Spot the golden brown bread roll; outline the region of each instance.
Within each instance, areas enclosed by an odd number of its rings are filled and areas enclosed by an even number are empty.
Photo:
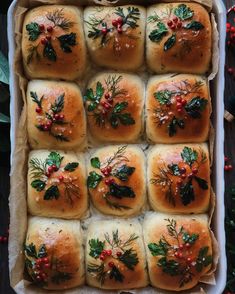
[[[84,254],[82,246],[82,235],[79,221],[53,219],[38,217],[29,218],[27,235],[24,247],[25,259],[25,264],[29,274],[36,285],[49,290],[62,290],[75,287],[83,284],[85,279],[84,266]]]
[[[148,279],[146,271],[146,263],[143,240],[142,237],[142,230],[140,224],[136,221],[122,220],[118,220],[106,220],[100,221],[94,220],[90,225],[87,232],[86,253],[86,280],[88,285],[104,289],[124,289],[139,288],[147,286],[148,282]]]
[[[146,54],[148,67],[153,71],[157,73],[166,73],[170,72],[202,74],[206,73],[210,68],[212,39],[211,26],[209,15],[205,8],[199,4],[190,2],[180,3],[156,4],[148,7],[147,12],[146,45],[147,49]]]
[[[203,142],[208,139],[209,128],[210,124],[211,104],[208,86],[206,78],[199,76],[186,74],[188,75],[173,75],[155,76],[150,79],[147,86],[146,111],[146,128],[147,136],[152,142],[159,143]]]
[[[65,153],[61,151],[55,151],[40,150],[36,151],[32,151],[29,155],[28,170],[28,210],[33,215],[49,217],[55,217],[69,219],[75,218],[77,219],[82,217],[86,211],[88,206],[88,202],[86,182],[86,172],[84,156],[81,154],[77,154],[70,152]]]
[[[81,147],[85,141],[86,135],[86,122],[82,96],[80,90],[76,84],[67,82],[34,80],[29,82],[27,90],[27,122],[29,142],[33,149],[39,149],[46,148],[51,149],[55,148],[62,149],[69,149]]]
[[[150,281],[153,286],[166,290],[181,291],[192,288],[199,282],[200,278],[210,270],[212,263],[212,243],[210,233],[208,226],[208,220],[206,215],[184,216],[179,216],[156,213],[149,213],[145,218],[143,226],[144,240],[146,248],[148,266]]]
[[[148,155],[147,170],[147,179],[149,200],[151,205],[154,210],[170,213],[202,213],[208,210],[210,199],[210,166],[208,148],[206,144],[181,144],[177,145],[159,145],[152,148]]]
[[[86,50],[82,19],[82,10],[79,8],[74,6],[56,5],[44,5],[29,10],[26,14],[23,25],[22,40],[22,50],[24,67],[27,77],[31,79],[36,78],[50,78],[57,79],[74,80],[82,75],[84,72],[86,64]]]
[[[108,146],[99,149],[91,155],[90,163],[88,169],[89,176],[88,177],[87,183],[92,201],[95,206],[101,213],[126,217],[131,215],[135,215],[140,212],[145,202],[146,197],[145,174],[145,159],[143,151],[139,147],[132,145]]]
[[[136,142],[141,134],[143,122],[144,89],[144,85],[141,79],[135,75],[120,73],[100,73],[93,78],[89,83],[85,95],[86,107],[88,122],[88,128],[93,140],[105,142]]]
[[[144,7],[135,5],[127,6],[111,7],[91,6],[84,9],[84,29],[88,48],[92,60],[98,65],[114,69],[136,70],[143,64],[144,54],[145,28],[146,10]]]

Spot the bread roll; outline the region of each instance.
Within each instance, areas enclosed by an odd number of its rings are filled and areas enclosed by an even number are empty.
[[[200,278],[210,270],[213,260],[212,243],[210,233],[208,226],[208,220],[206,215],[184,216],[179,216],[156,213],[150,213],[145,218],[143,226],[144,237],[144,241],[146,249],[149,274],[151,285],[163,289],[173,291],[181,291],[192,288],[199,282]]]
[[[30,217],[28,223],[28,229],[24,247],[25,261],[26,268],[34,283],[40,287],[50,290],[62,290],[72,288],[83,284],[85,276],[84,271],[84,254],[82,246],[82,235],[79,221],[53,219],[38,217]]]
[[[146,113],[146,128],[147,136],[152,142],[159,143],[203,142],[207,140],[208,138],[210,122],[211,106],[209,91],[206,78],[199,76],[186,74],[186,75],[169,76],[171,75],[155,76],[150,79],[147,86]]]
[[[28,78],[32,79],[39,78],[48,78],[70,80],[74,80],[82,75],[84,72],[86,64],[86,51],[82,20],[82,10],[79,8],[74,6],[58,5],[44,5],[32,9],[27,12],[23,23],[22,42],[22,49],[23,61],[25,72]]]
[[[154,210],[170,213],[202,213],[207,211],[209,207],[210,197],[210,166],[208,148],[206,144],[181,144],[177,145],[159,145],[152,148],[148,155],[147,170],[147,181],[149,201]]]
[[[86,137],[86,122],[82,96],[80,90],[76,84],[67,82],[46,81],[40,80],[34,80],[29,82],[27,90],[27,117],[28,137],[31,148],[36,149],[40,149],[44,148],[51,149],[65,149],[80,148],[84,144]]]
[[[125,221],[120,219],[118,220],[106,220],[100,221],[94,220],[90,225],[87,232],[86,253],[86,280],[88,285],[104,289],[124,289],[139,288],[147,286],[148,282],[148,279],[146,271],[146,263],[143,240],[142,237],[142,230],[140,224],[136,221]]]
[[[88,85],[85,94],[86,107],[89,131],[92,137],[93,141],[108,142],[136,142],[139,138],[141,134],[143,122],[144,89],[144,84],[138,76],[129,74],[119,73],[100,73],[91,80]]]
[[[142,65],[144,58],[145,25],[146,15],[146,9],[143,7],[135,5],[108,7],[94,6],[86,7],[84,11],[84,28],[88,49],[92,60],[98,65],[114,69],[136,70]]]
[[[211,61],[212,31],[209,15],[205,8],[199,4],[191,2],[181,3],[156,4],[148,7],[147,12],[146,45],[147,49],[146,54],[148,68],[157,73],[166,73],[170,72],[204,74],[209,70]]]
[[[55,217],[69,219],[78,219],[82,217],[86,211],[88,206],[88,202],[86,182],[86,170],[84,156],[83,154],[77,154],[70,152],[65,153],[61,151],[55,151],[39,150],[30,152],[28,166],[28,210],[33,215],[49,217]]]
[[[145,202],[146,197],[145,174],[145,159],[143,151],[139,147],[132,145],[108,146],[99,149],[91,155],[90,163],[88,169],[89,176],[88,177],[87,183],[92,201],[95,207],[104,214],[116,215],[125,217],[135,215],[140,212]]]

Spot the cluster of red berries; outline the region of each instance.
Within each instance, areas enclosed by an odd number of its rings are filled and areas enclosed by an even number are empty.
[[[51,129],[53,122],[58,121],[63,121],[64,117],[64,114],[54,114],[53,118],[51,118],[53,119],[48,121],[44,124],[40,124],[40,127],[45,131],[49,131]],[[39,108],[41,113],[42,110],[39,106],[38,108],[37,106],[36,111],[38,114],[38,110]]]
[[[53,172],[58,170],[57,166],[54,164],[50,166],[49,166],[47,170],[46,175],[48,177],[50,177]]]
[[[229,158],[225,156],[224,160],[225,162],[224,170],[226,171],[230,171],[234,168],[233,167],[231,164],[227,164],[229,160]]]
[[[102,103],[101,104],[103,108],[102,112],[105,116],[107,114],[110,109],[111,109],[113,104],[113,100],[110,94],[109,93],[105,93],[104,98],[105,96],[105,100],[100,102]]]
[[[111,178],[112,179],[105,179],[105,184],[109,186],[110,185],[116,182],[115,181],[115,180]]]
[[[180,19],[179,18],[175,16],[173,19],[168,21],[167,24],[169,28],[173,30],[178,29],[180,29],[182,27],[182,23]]]
[[[39,27],[39,28],[41,32],[45,32],[45,31],[49,33],[51,33],[53,31],[53,27],[52,26],[48,26],[45,28],[44,24],[40,24]],[[41,44],[46,45],[44,44],[48,44],[46,43],[51,40],[51,36],[50,35],[46,35],[48,36],[42,38],[41,40]]]
[[[235,28],[233,25],[232,27],[230,23],[227,23],[226,26],[226,32],[229,34],[227,44],[229,46],[233,44],[235,44]],[[235,23],[235,19],[234,17],[234,21]]]
[[[112,23],[113,26],[117,28],[117,32],[121,34],[123,30],[122,31],[123,21],[122,17],[118,17],[118,18],[113,20]]]
[[[112,167],[111,166],[107,166],[107,167],[101,169],[102,174],[106,177],[108,177],[110,174],[112,170]]]
[[[183,100],[180,96],[177,96],[176,99],[177,103],[176,104],[177,112],[181,113],[183,111],[183,107],[187,104],[187,102],[184,98]]]
[[[33,267],[34,272],[36,281],[39,282],[46,281],[47,279],[47,273],[46,275],[45,270],[49,269],[51,266],[50,262],[48,257],[43,257],[45,258],[38,258],[35,263]]]
[[[174,255],[176,258],[183,259],[181,258],[187,259],[185,260],[189,263],[191,263],[193,261],[191,257],[189,257],[185,258],[185,257],[182,251],[186,248],[187,249],[188,249],[192,246],[191,245],[190,243],[186,243],[184,244],[180,244],[178,249],[175,251]]]
[[[105,261],[106,258],[112,256],[112,250],[103,250],[100,255],[99,258],[100,260]],[[109,268],[110,266],[111,268],[115,266],[114,262],[110,261],[108,264]],[[118,257],[122,256],[122,252],[119,251],[116,253],[117,257]]]

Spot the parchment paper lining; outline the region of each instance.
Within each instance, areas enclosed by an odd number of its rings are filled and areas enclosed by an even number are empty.
[[[46,291],[40,289],[30,284],[27,280],[23,280],[24,266],[22,247],[25,238],[27,227],[27,204],[26,202],[27,188],[25,180],[27,172],[27,164],[29,149],[27,141],[27,133],[26,124],[27,120],[26,113],[26,100],[25,93],[27,85],[27,81],[24,77],[24,72],[22,67],[21,44],[21,31],[24,15],[28,8],[44,4],[77,4],[77,0],[19,0],[15,12],[15,39],[16,45],[14,65],[15,63],[15,72],[18,77],[18,82],[22,97],[23,106],[16,136],[15,148],[13,156],[11,172],[11,191],[9,199],[10,212],[11,216],[10,223],[9,250],[9,264],[11,285],[17,293],[46,293]],[[214,15],[211,16],[213,31],[213,44],[212,71],[208,78],[211,81],[215,76],[218,70],[218,60],[219,56],[218,43],[219,36],[217,30]],[[216,270],[219,254],[218,246],[212,232],[213,248],[213,266],[209,273],[201,278],[201,282],[209,284],[214,284],[215,280],[213,272]],[[62,293],[74,294],[78,292],[80,293],[107,293],[107,291],[92,288],[86,286],[59,292]],[[127,291],[130,293],[142,293],[146,294],[155,293],[172,293],[167,291],[157,290],[149,287],[143,289]],[[87,82],[97,69],[95,68],[89,68],[84,81],[76,81],[83,90]],[[89,0],[80,0],[78,4],[83,5],[88,3],[110,4],[109,1]],[[185,293],[205,293],[201,284]],[[211,0],[204,1],[200,0],[195,0],[195,2],[202,3],[209,11],[213,5]],[[212,198],[210,212],[209,211],[210,219],[214,208],[215,202],[214,192]],[[90,209],[94,217],[110,218],[99,215]],[[179,1],[164,1],[150,1],[147,3],[160,2],[181,2]],[[128,3],[128,1],[118,1],[111,2],[121,4]],[[143,78],[144,66],[138,74]],[[108,293],[120,293],[123,291],[108,291]],[[209,143],[213,141],[213,135],[210,135]],[[58,293],[58,291],[50,291],[50,293]],[[210,152],[212,149],[213,144],[210,144]],[[141,221],[142,216],[137,218]],[[134,3],[141,3],[141,0]],[[84,221],[84,228],[87,220]]]

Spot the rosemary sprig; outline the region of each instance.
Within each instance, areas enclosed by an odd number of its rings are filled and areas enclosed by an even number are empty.
[[[63,8],[61,9],[57,9],[54,11],[47,14],[47,19],[54,23],[54,26],[57,26],[61,28],[65,31],[69,30],[74,24],[75,23],[68,20],[68,19],[64,17],[64,15]]]
[[[117,248],[119,248],[123,250],[124,251],[126,247],[131,246],[132,242],[137,239],[139,238],[135,233],[131,234],[129,238],[126,240],[125,241],[120,238],[118,228],[117,230],[112,232],[112,237],[111,239],[108,233],[105,234],[105,239],[109,245],[110,245],[112,249]]]
[[[129,206],[123,205],[117,202],[115,202],[111,200],[110,201],[109,195],[105,194],[104,194],[103,198],[105,199],[106,203],[110,208],[120,210],[125,210],[132,209]]]
[[[119,76],[113,75],[109,75],[107,79],[105,79],[105,82],[108,92],[111,92],[111,98],[113,98],[113,100],[116,96],[120,96],[128,94],[126,93],[128,92],[124,89],[120,88],[119,84],[120,82],[123,78],[120,74]]]
[[[119,147],[117,151],[103,163],[102,162],[101,167],[103,167],[107,168],[107,166],[112,166],[113,169],[116,165],[117,165],[122,162],[127,162],[129,161],[127,157],[125,155],[126,150],[127,146],[128,145],[124,145],[124,146]]]
[[[102,285],[103,285],[107,274],[107,271],[105,271],[105,267],[104,263],[102,263],[99,265],[91,263],[89,263],[87,269],[88,273],[94,274],[96,278],[100,283]]]
[[[75,184],[72,182],[64,182],[65,188],[64,193],[67,200],[71,206],[73,206],[74,200],[74,198],[80,198],[80,194],[79,187]]]
[[[41,160],[41,159],[36,158],[32,158],[29,163],[30,167],[30,176],[34,179],[41,178],[44,174],[45,176],[46,170],[46,162]]]

